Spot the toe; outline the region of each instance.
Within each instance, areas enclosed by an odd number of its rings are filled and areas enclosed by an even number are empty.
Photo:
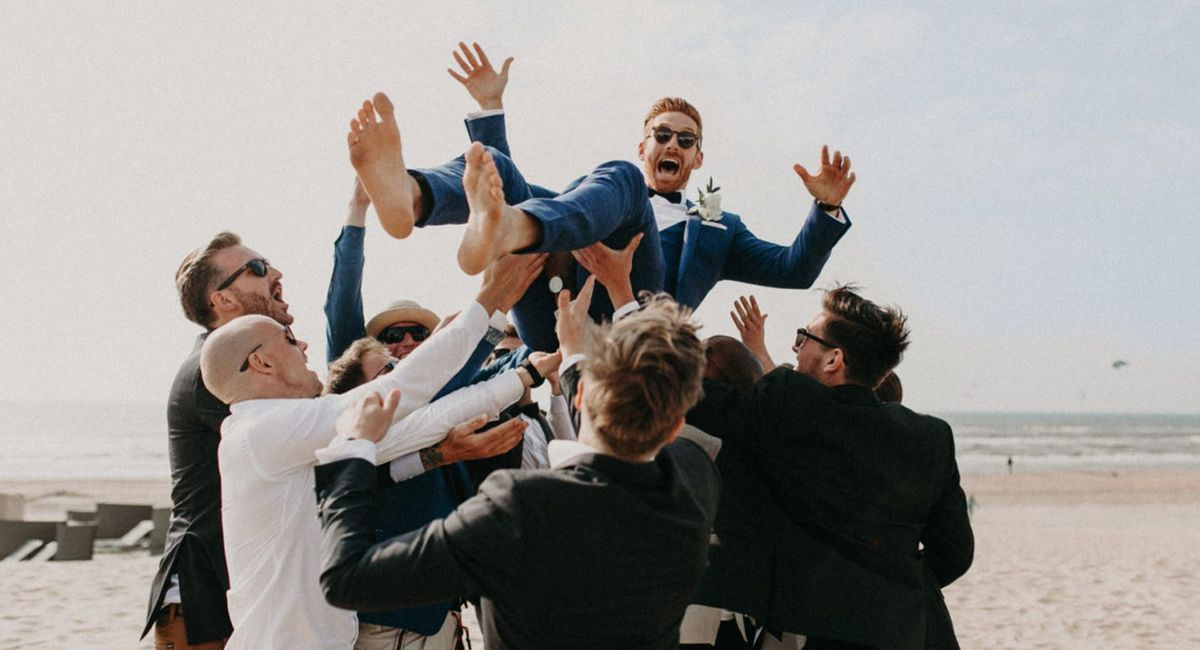
[[[384,92],[379,92],[374,95],[374,105],[380,116],[389,116],[393,114],[394,110],[393,104]]]

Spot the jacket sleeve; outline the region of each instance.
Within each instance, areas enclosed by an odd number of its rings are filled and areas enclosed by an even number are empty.
[[[759,239],[739,221],[734,227],[733,239],[722,273],[721,278],[770,287],[802,289],[811,287],[818,277],[829,257],[834,246],[850,226],[848,218],[842,223],[817,208],[815,202],[801,229],[790,246],[783,246]]]
[[[440,602],[480,594],[479,574],[492,579],[507,579],[507,568],[520,552],[520,532],[516,522],[493,498],[497,490],[481,488],[480,494],[464,503],[446,519],[434,521],[421,529],[372,545],[374,522],[373,500],[375,469],[367,460],[353,459],[316,467],[317,496],[322,529],[322,588],[329,603],[337,607],[361,611],[378,611]]]
[[[686,416],[687,423],[727,443],[737,444],[753,449],[767,448],[771,443],[771,438],[779,431],[786,431],[792,428],[773,424],[779,416],[776,411],[785,406],[789,408],[795,404],[796,396],[783,387],[793,371],[786,368],[780,368],[766,375],[749,391],[740,390],[728,384],[712,380],[704,380],[704,397]]]
[[[950,454],[943,492],[931,511],[926,525],[921,534],[925,562],[936,578],[939,586],[944,587],[964,574],[973,563],[974,539],[966,504],[965,496],[960,484],[960,475],[954,455],[953,437],[947,424],[941,423],[944,427]]]
[[[364,263],[363,243],[365,236],[365,228],[345,225],[334,245],[334,264],[324,309],[326,318],[327,362],[331,362],[337,358],[357,339],[365,336],[365,327],[361,288]]]
[[[466,119],[465,123],[470,140],[495,148],[507,156],[512,157],[506,135],[505,115],[501,114]]]

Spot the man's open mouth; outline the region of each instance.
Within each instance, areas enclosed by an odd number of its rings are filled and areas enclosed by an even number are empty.
[[[677,173],[680,169],[680,164],[678,161],[671,159],[663,159],[658,163],[657,168],[658,171],[668,173]]]

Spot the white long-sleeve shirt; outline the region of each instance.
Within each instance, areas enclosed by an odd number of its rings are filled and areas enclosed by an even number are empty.
[[[482,413],[496,413],[522,396],[524,386],[514,371],[455,392],[429,405],[429,399],[461,368],[485,332],[489,319],[483,307],[474,302],[448,327],[438,332],[399,364],[394,371],[345,394],[309,399],[260,399],[235,403],[223,425],[218,457],[222,484],[222,511],[226,557],[230,576],[229,611],[235,630],[228,643],[228,650],[278,648],[351,648],[357,634],[355,613],[331,607],[325,600],[319,583],[321,537],[314,492],[315,452],[335,439],[337,418],[364,394],[400,388],[401,398],[395,421],[377,448],[380,463],[441,441],[450,428]]]

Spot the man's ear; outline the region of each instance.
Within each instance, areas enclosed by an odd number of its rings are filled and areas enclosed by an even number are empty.
[[[584,395],[585,382],[581,373],[576,383],[576,388],[573,400],[573,406],[577,412],[582,413],[583,393]]]
[[[696,157],[692,166],[692,170],[699,169],[702,165],[704,157],[703,151],[697,151]]]
[[[663,446],[669,445],[676,440],[686,422],[685,417],[681,417],[675,425],[663,444]]]
[[[638,148],[638,159],[644,161],[645,138],[644,137],[640,143],[639,141]]]
[[[845,369],[843,350],[836,348],[829,351],[824,363],[822,371],[834,376]]]
[[[241,314],[243,307],[237,299],[232,293],[224,291],[215,291],[210,294],[209,298],[210,304],[214,312],[219,316],[218,320],[228,320]]]
[[[264,374],[274,374],[274,366],[273,362],[270,358],[264,351],[260,349],[251,353],[248,358],[248,369],[246,370]]]

